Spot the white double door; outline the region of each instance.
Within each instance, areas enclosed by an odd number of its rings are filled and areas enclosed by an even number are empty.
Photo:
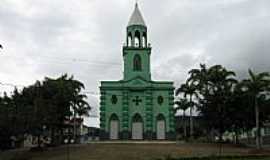
[[[119,139],[119,121],[117,120],[111,120],[110,123],[110,138],[111,140],[115,140]]]
[[[165,121],[163,120],[157,120],[157,133],[156,131],[157,135],[157,139],[160,140],[164,140],[165,138]]]
[[[141,122],[133,122],[132,125],[132,139],[135,140],[142,140],[143,138],[143,123]]]

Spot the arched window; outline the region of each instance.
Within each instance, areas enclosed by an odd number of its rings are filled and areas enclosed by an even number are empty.
[[[140,47],[141,45],[140,36],[140,32],[139,31],[135,31],[135,37],[134,41],[135,43],[135,47]]]
[[[128,35],[127,42],[127,46],[129,46],[129,48],[132,44],[132,36],[130,32]]]
[[[133,116],[132,121],[135,122],[143,122],[143,118],[140,116],[141,115],[137,113]]]
[[[147,47],[147,39],[145,31],[143,34],[142,41],[142,47]]]
[[[133,62],[133,70],[136,71],[141,71],[142,69],[141,58],[137,53],[134,57]]]
[[[164,101],[164,98],[162,96],[158,96],[157,101],[159,105],[162,105]]]
[[[112,104],[116,104],[118,100],[116,95],[112,95],[111,100]]]
[[[135,37],[134,42],[135,40],[135,47],[138,48],[139,46],[139,38]]]
[[[119,120],[118,116],[114,113],[110,116],[110,120]]]
[[[146,40],[144,36],[142,39],[142,46],[143,48],[146,47]]]
[[[157,120],[165,120],[165,116],[164,118],[163,114],[160,113],[159,115],[158,113]]]

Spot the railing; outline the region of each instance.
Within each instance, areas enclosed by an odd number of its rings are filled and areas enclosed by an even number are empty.
[[[151,43],[148,43],[147,46],[140,46],[137,44],[134,45],[136,46],[131,45],[127,45],[125,42],[123,45],[123,48],[151,48]]]

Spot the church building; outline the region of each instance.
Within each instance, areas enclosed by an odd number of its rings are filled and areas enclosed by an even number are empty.
[[[173,105],[174,99],[174,91],[173,82],[169,81],[153,81],[151,78],[150,58],[151,54],[151,47],[148,42],[147,27],[139,9],[137,2],[134,11],[129,21],[126,31],[126,42],[122,48],[122,52],[124,67],[123,79],[118,81],[101,81],[100,92],[100,126],[101,132],[99,137],[103,140],[171,140],[175,139],[175,125]]]

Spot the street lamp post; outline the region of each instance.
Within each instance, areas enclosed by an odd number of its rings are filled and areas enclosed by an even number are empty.
[[[70,129],[68,129],[68,135],[66,139],[65,138],[64,142],[67,146],[66,145],[67,151],[67,160],[70,160],[70,151],[69,144],[73,144],[74,143],[74,139],[72,137],[71,139],[70,133]]]

